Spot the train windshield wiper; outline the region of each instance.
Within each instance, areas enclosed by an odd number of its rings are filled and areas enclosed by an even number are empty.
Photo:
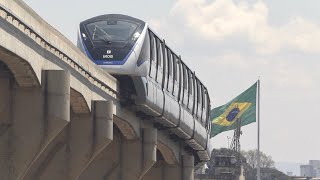
[[[102,40],[108,44],[111,44],[111,41],[112,37],[106,32],[100,28],[99,28],[96,24],[92,34],[92,40]],[[97,35],[98,34],[100,35]]]

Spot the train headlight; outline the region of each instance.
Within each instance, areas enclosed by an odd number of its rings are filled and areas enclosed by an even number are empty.
[[[86,36],[83,32],[82,35],[85,41],[87,38]]]
[[[134,33],[134,35],[132,37],[133,42],[134,41],[138,39],[140,37],[140,33],[138,32]]]

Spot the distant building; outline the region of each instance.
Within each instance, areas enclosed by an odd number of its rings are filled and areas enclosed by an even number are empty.
[[[312,177],[320,177],[320,160],[309,160],[309,164],[307,165],[300,165],[300,174],[301,176]]]
[[[293,176],[293,172],[287,172],[288,177],[289,176]]]
[[[302,176],[309,177],[313,177],[314,169],[311,165],[300,165],[300,175]]]
[[[320,168],[317,168],[316,171],[316,177],[318,177],[319,179],[320,175]]]
[[[313,166],[315,168],[320,168],[320,160],[309,160],[309,165]]]

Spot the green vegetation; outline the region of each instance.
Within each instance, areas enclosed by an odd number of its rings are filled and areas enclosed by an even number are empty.
[[[265,153],[261,152],[261,180],[290,180],[291,178],[283,173],[274,168],[274,162],[271,156],[266,155]],[[257,170],[256,171],[257,163],[257,155],[256,150],[251,150],[247,151],[242,151],[240,155],[240,157],[241,163],[244,169],[244,174],[246,178],[246,180],[257,180],[256,176]],[[234,156],[238,157],[239,154],[238,154],[230,149],[224,148],[220,148],[222,149],[214,149],[212,152],[212,156],[211,160],[207,163],[208,167],[209,168],[207,173],[212,174],[214,174],[215,164],[215,157],[222,156]],[[239,172],[239,170],[236,171]]]

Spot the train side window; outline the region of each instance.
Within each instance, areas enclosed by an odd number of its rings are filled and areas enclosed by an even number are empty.
[[[201,97],[200,95],[201,101],[201,109],[204,109],[205,105],[205,97],[204,86],[202,83],[201,88]]]
[[[183,86],[184,90],[187,90],[188,86],[188,79],[186,67],[183,63],[183,67],[182,65],[183,69]]]
[[[156,62],[156,54],[155,39],[153,32],[149,31],[150,41],[150,65],[149,76],[153,78],[155,78],[156,72],[156,70],[154,66]]]
[[[193,97],[193,84],[194,86],[193,77],[191,72],[188,68],[187,70],[188,80],[188,94],[189,98],[188,99],[188,105],[189,109],[192,109],[194,98]]]
[[[198,82],[196,78],[195,77],[194,86],[194,97],[193,95],[194,99],[194,113],[198,119],[198,99],[197,98],[199,94],[197,86],[198,86]]]
[[[202,104],[201,103],[200,97],[202,93],[201,94],[200,87],[200,83],[198,79],[197,78],[197,82],[196,91],[198,92],[197,95],[196,99],[197,99],[198,104]]]
[[[150,30],[149,32],[150,46],[150,63],[154,62],[155,60],[155,46],[154,35]]]
[[[167,50],[164,39],[162,43],[161,42],[162,46],[162,50],[163,54],[162,53],[163,62],[162,60],[163,64],[163,71],[164,75],[163,86],[165,88],[167,88],[167,85],[169,80],[168,77],[169,79],[168,72],[168,59],[167,52],[168,54]]]
[[[177,66],[177,81],[176,79],[177,85],[177,96],[179,100],[183,100],[184,86],[183,88],[184,84],[184,78],[183,74],[184,75],[183,71],[184,71],[182,62],[180,61],[180,57],[178,60],[178,57],[176,62]]]
[[[197,107],[198,117],[202,118],[201,117],[202,107],[202,93],[203,95],[201,88],[202,85],[201,84],[199,80],[197,80],[198,84],[197,82],[197,91],[198,93],[196,99],[197,97],[197,103],[198,101],[197,106]]]
[[[160,40],[157,38],[156,37],[156,42],[157,56],[157,68],[162,67],[162,53]]]
[[[204,114],[204,118],[203,118],[206,123],[207,127],[207,128],[211,128],[210,113],[210,101],[209,97],[210,99],[208,92],[206,88],[204,88],[205,96],[204,111],[203,116]]]
[[[174,54],[172,54],[173,60],[173,77],[176,82],[178,80],[177,76],[178,78],[178,59],[176,55]]]
[[[189,95],[192,95],[193,94],[194,86],[194,78],[192,73],[189,69],[188,71],[188,73],[189,77],[188,75],[189,79],[188,77],[189,83],[189,89],[188,87],[189,91],[188,89]]]
[[[157,72],[158,70],[157,75],[157,82],[161,83],[162,86],[163,76],[163,56],[162,41],[161,43],[160,39],[157,38],[157,47],[158,57]]]
[[[166,51],[167,67],[167,78],[168,80],[166,85],[166,89],[169,91],[173,90],[172,89],[173,82],[172,79],[173,81],[172,76],[172,65],[171,50],[167,47],[165,47]]]
[[[165,42],[164,40],[162,44],[163,54],[163,66],[165,70],[166,75],[168,72],[168,62],[167,49],[165,43]]]
[[[172,52],[172,57],[173,63],[172,61],[173,67],[173,84],[174,82],[173,87],[174,85],[173,90],[173,95],[175,95],[178,99],[180,84],[180,78],[179,80],[180,74],[180,65],[178,57],[173,53]]]
[[[177,69],[178,67],[178,73],[177,73],[179,76],[177,81],[178,83],[179,88],[177,94],[178,92],[178,97],[179,101],[181,101],[182,103],[183,99],[184,91],[183,82],[184,76],[183,78],[183,73],[184,69],[183,68],[183,64],[181,60],[181,58],[179,55],[177,63],[178,64]]]
[[[168,75],[171,76],[172,76],[172,63],[173,63],[171,50],[169,48],[165,48],[167,49],[167,57],[168,71]]]
[[[209,96],[207,91],[205,88],[205,103],[204,108],[208,111],[210,111],[209,107],[210,109],[210,105],[209,102],[210,104],[209,100]]]
[[[203,107],[203,111],[206,111],[204,112],[205,118],[207,116],[208,104],[208,94],[206,90],[204,88],[204,100]]]
[[[153,41],[153,50],[154,54],[153,52],[153,58],[152,56],[153,60],[153,63],[156,64],[157,62],[157,51],[156,42],[156,38],[153,34],[153,39],[152,37]]]
[[[189,84],[188,86],[189,80],[189,78],[187,69],[185,64],[182,64],[183,70],[183,92],[184,90],[183,97],[183,103],[186,105],[188,105],[188,98],[189,100],[188,96],[189,98],[188,94],[188,90]]]

